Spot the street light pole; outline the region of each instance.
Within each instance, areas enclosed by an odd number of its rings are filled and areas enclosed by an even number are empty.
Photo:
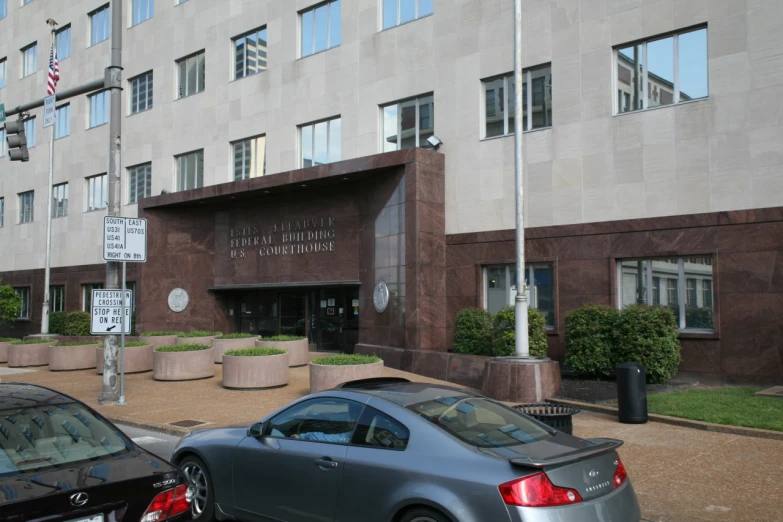
[[[122,24],[123,0],[111,0],[111,62],[106,71],[106,83],[110,91],[109,150],[108,187],[108,216],[120,216],[121,166],[121,109],[122,35],[123,29]],[[104,338],[104,368],[102,392],[98,400],[102,404],[118,404],[120,400],[118,373],[118,335],[109,335]],[[119,262],[111,262],[107,262],[105,285],[107,289],[119,289]]]
[[[516,216],[516,285],[515,308],[515,356],[520,357],[529,357],[528,320],[528,307],[525,278],[524,212],[523,169],[523,74],[522,66],[523,60],[523,46],[522,0],[515,0],[514,9],[514,49],[515,105],[514,109],[515,155]]]

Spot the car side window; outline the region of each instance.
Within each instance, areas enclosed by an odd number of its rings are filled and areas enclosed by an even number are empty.
[[[268,422],[264,432],[265,436],[323,442],[346,444],[350,441],[362,410],[363,405],[353,401],[335,398],[319,398],[306,401],[293,406],[273,418]]]
[[[402,424],[383,413],[371,407],[367,406],[362,413],[351,443],[354,445],[397,450],[402,450],[406,449],[410,435],[409,430]]]

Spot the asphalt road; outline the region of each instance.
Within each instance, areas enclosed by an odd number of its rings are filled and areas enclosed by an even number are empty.
[[[151,452],[167,460],[171,458],[175,446],[181,437],[177,436],[150,430],[119,424],[116,425],[121,429],[137,444],[146,450]]]

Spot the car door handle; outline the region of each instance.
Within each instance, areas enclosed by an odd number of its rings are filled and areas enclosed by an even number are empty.
[[[323,457],[315,460],[315,464],[319,467],[323,469],[332,469],[338,467],[338,463],[333,461],[327,457]]]

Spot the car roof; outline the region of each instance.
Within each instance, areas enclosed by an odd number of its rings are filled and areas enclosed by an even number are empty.
[[[32,407],[44,405],[53,405],[70,403],[75,402],[73,398],[50,389],[30,384],[22,383],[0,383],[0,411],[8,409],[24,407]]]
[[[338,388],[342,390],[369,395],[384,399],[403,407],[438,399],[449,397],[457,398],[478,397],[484,397],[469,390],[431,383],[415,382],[410,382],[403,379],[369,379],[352,383],[348,383]]]

